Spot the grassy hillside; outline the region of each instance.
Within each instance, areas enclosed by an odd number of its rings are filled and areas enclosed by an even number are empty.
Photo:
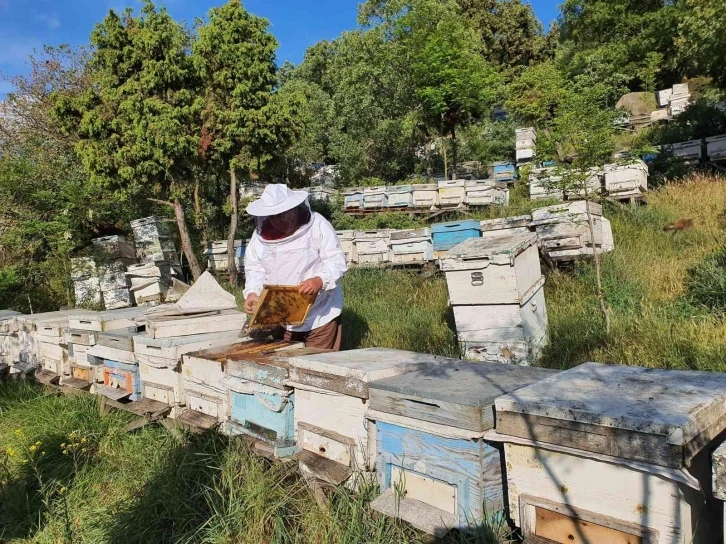
[[[127,415],[99,416],[95,397],[49,395],[33,385],[0,383],[0,542],[77,543],[193,542],[214,543],[400,543],[425,541],[423,536],[392,521],[373,516],[367,505],[373,490],[368,490],[357,500],[342,489],[334,498],[330,511],[319,509],[292,464],[271,464],[248,453],[242,444],[215,435],[175,439],[161,428],[149,427],[131,435],[122,431]],[[613,312],[613,334],[605,338],[593,293],[594,278],[591,266],[578,266],[571,274],[549,271],[546,287],[551,339],[542,364],[563,369],[589,359],[670,368],[726,370],[726,325],[721,316],[693,302],[684,284],[689,271],[725,242],[726,179],[695,178],[688,183],[667,187],[649,195],[649,207],[610,209],[617,249],[604,259],[605,291]],[[458,351],[443,277],[407,272],[353,270],[345,280],[345,347],[385,346],[456,356]],[[492,543],[505,540],[505,529],[499,528],[471,536],[453,535],[446,542]],[[662,232],[664,226],[679,218],[693,218],[695,228],[673,235]]]

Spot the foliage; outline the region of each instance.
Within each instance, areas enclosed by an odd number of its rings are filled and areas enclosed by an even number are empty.
[[[564,100],[568,84],[567,79],[552,61],[545,62],[528,67],[509,85],[506,107],[512,114],[531,124],[542,125],[551,123],[557,114],[559,105]]]
[[[685,286],[690,298],[694,304],[703,305],[711,310],[726,315],[726,247],[721,247],[697,265],[689,270],[686,277]]]
[[[694,65],[698,74],[711,76],[722,88],[726,87],[726,75],[723,68],[726,60],[726,22],[723,16],[723,6],[720,0],[683,0],[684,8],[679,27],[680,35],[677,42],[680,50],[681,58]]]

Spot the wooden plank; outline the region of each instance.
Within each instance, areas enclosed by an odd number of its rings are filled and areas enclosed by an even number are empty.
[[[58,385],[60,378],[59,374],[46,370],[38,370],[35,374],[36,380],[46,385]]]
[[[203,413],[192,410],[185,410],[176,418],[177,422],[194,430],[203,431],[214,429],[219,425],[218,419]]]
[[[306,467],[309,471],[322,480],[332,485],[339,485],[349,478],[352,473],[351,467],[331,460],[306,450],[300,450],[292,457]]]
[[[186,315],[182,316],[154,315],[147,316],[147,334],[153,338],[167,338],[230,331],[241,331],[247,320],[247,315],[237,311],[229,310],[220,312],[216,312],[211,315],[202,315],[194,316]]]
[[[567,516],[563,514],[542,508],[536,506],[536,535],[558,542],[571,542],[575,544],[588,544],[596,542],[600,544],[642,544],[642,537],[629,534],[580,519]]]
[[[133,338],[134,352],[138,354],[154,357],[165,358],[177,361],[181,359],[183,354],[221,346],[225,346],[239,342],[239,334],[238,330],[233,330],[168,338],[155,338],[145,335],[138,335]]]
[[[450,529],[458,524],[458,520],[455,516],[423,502],[408,498],[397,496],[393,488],[385,491],[369,505],[372,509],[390,517],[400,519],[407,522],[417,529],[441,539]]]
[[[81,390],[87,391],[91,386],[91,382],[82,379],[74,378],[64,378],[62,385],[76,389]]]
[[[683,464],[683,446],[667,445],[661,436],[602,426],[594,426],[587,423],[581,423],[544,417],[497,411],[497,433],[528,439],[537,442],[561,445],[611,456],[635,460],[672,468],[681,468]]]
[[[107,386],[97,386],[96,393],[103,396],[110,400],[115,401],[126,400],[130,397],[132,393],[123,389],[109,387]]]
[[[261,294],[256,308],[250,320],[249,327],[254,328],[283,325],[303,325],[316,297],[312,295],[306,295],[299,293],[299,286],[265,285]]]
[[[713,493],[716,498],[722,501],[726,501],[726,442],[724,442],[712,453]]]

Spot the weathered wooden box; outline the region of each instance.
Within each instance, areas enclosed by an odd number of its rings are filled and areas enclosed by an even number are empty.
[[[465,183],[467,204],[471,206],[477,206],[494,205],[507,206],[509,202],[509,190],[507,184],[503,182],[498,182],[491,180],[472,180]]]
[[[378,265],[387,263],[391,260],[390,255],[389,240],[390,234],[390,230],[374,230],[370,231],[355,231],[354,247],[354,251],[359,265]]]
[[[137,327],[143,324],[142,316],[148,313],[148,309],[140,308],[130,308],[126,309],[89,313],[74,313],[69,316],[69,328],[86,331],[107,331],[132,327]]]
[[[481,233],[480,222],[475,220],[466,220],[462,221],[434,224],[431,228],[434,248],[435,251],[446,251],[460,243],[471,238],[479,238]]]
[[[527,127],[525,128],[515,129],[515,137],[517,142],[525,141],[529,141],[536,142],[536,133],[534,127]]]
[[[355,231],[351,230],[335,231],[341,246],[347,263],[357,263],[357,255],[355,251]]]
[[[240,342],[239,333],[235,331],[218,332],[166,338],[153,338],[145,334],[134,336],[133,340],[135,353],[142,355],[180,361],[183,354],[222,346],[228,346]]]
[[[438,184],[419,184],[417,185],[412,185],[412,191],[413,207],[418,208],[423,208],[432,209],[438,207],[440,203],[438,188]]]
[[[604,177],[605,189],[608,195],[613,196],[623,196],[640,194],[648,190],[648,167],[644,162],[640,161],[639,162],[626,165],[606,165]]]
[[[722,135],[707,138],[705,139],[707,150],[707,154],[710,161],[718,161],[726,159],[726,135]]]
[[[587,363],[496,399],[496,439],[504,442],[510,510],[515,522],[525,534],[548,538],[556,542],[572,541],[571,534],[583,542],[646,542],[662,544],[720,542],[722,507],[714,502],[711,493],[710,455],[722,439],[726,424],[726,375],[717,373],[663,370],[593,363]]]
[[[102,296],[104,307],[108,310],[113,310],[131,307],[134,303],[134,298],[130,288],[121,288],[107,291],[102,291]]]
[[[517,140],[515,146],[516,150],[527,149],[535,149],[536,147],[536,140],[528,139],[523,139],[521,140]]]
[[[366,187],[363,191],[363,208],[368,209],[374,209],[385,208],[388,203],[387,191],[385,186],[380,186],[376,187]]]
[[[368,404],[370,382],[438,364],[445,360],[439,357],[389,349],[371,348],[365,349],[290,358],[290,376],[288,385],[295,389],[295,423],[298,452],[296,456],[304,473],[334,485],[342,484],[352,473],[367,473],[373,470],[375,465],[375,425],[367,421],[365,414]]]
[[[672,87],[667,89],[661,90],[656,92],[657,102],[659,107],[664,107],[669,106],[670,98],[673,92]]]
[[[363,208],[364,198],[363,188],[350,188],[343,192],[344,198],[344,209],[358,209]]]
[[[531,215],[519,216],[488,220],[482,220],[480,223],[481,233],[482,237],[491,236],[496,236],[514,234],[531,233],[530,226],[532,219]]]
[[[453,528],[473,528],[499,513],[504,507],[504,478],[501,446],[483,441],[483,434],[494,427],[494,400],[499,396],[536,382],[553,374],[550,370],[485,363],[473,363],[452,360],[448,363],[371,383],[368,417],[376,422],[377,477],[383,494],[371,504],[373,508],[388,515],[406,520],[418,528],[438,536]]]
[[[147,334],[152,338],[169,338],[210,333],[234,331],[240,332],[247,320],[247,316],[243,313],[235,310],[223,310],[223,311],[193,315],[171,315],[160,313],[148,315],[146,321]]]
[[[533,160],[536,154],[535,149],[531,148],[527,148],[523,149],[516,149],[516,159],[518,164],[524,162],[528,162]]]
[[[442,207],[457,207],[466,204],[466,188],[465,186],[466,180],[462,179],[458,180],[444,180],[438,182],[439,204]]]
[[[541,272],[536,233],[507,233],[496,237],[472,238],[455,246],[439,259],[441,268],[446,274],[450,303],[455,306],[518,304],[530,299],[535,291],[541,287],[544,278]]]
[[[289,374],[289,357],[296,355],[323,353],[325,350],[307,349],[301,344],[277,343],[277,347],[270,346],[270,351],[227,359],[225,382],[229,389],[230,418],[228,423],[229,435],[242,434],[249,438],[256,450],[264,454],[278,458],[291,456],[296,452],[294,425],[295,394],[293,389],[285,385]]]
[[[97,392],[102,395],[113,400],[118,400],[127,399],[133,401],[141,399],[141,381],[140,372],[138,364],[132,364],[116,361],[109,359],[104,359],[103,368],[103,376],[104,374],[103,386],[97,387]]]
[[[514,164],[507,162],[498,162],[494,164],[493,169],[494,178],[496,181],[509,182],[514,182],[517,178],[516,173],[516,169]]]
[[[430,228],[423,229],[394,231],[390,233],[391,260],[393,264],[419,264],[431,261],[433,260],[433,242]]]
[[[331,201],[336,198],[339,194],[337,190],[327,187],[321,185],[319,186],[313,186],[309,188],[309,194],[311,199],[326,202]]]
[[[180,365],[178,360],[136,354],[139,368],[139,373],[141,384],[141,397],[159,402],[174,407],[184,406],[185,402],[185,393],[181,374],[179,370]]]
[[[693,140],[679,143],[673,144],[672,143],[671,150],[674,156],[686,161],[696,161],[702,158],[702,140]]]
[[[391,186],[387,187],[387,206],[390,208],[407,208],[413,206],[413,200],[412,185],[401,185],[399,186]]]

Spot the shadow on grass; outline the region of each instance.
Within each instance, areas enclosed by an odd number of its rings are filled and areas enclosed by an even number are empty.
[[[213,485],[219,459],[228,445],[227,439],[213,432],[198,435],[192,435],[185,441],[179,441],[155,461],[158,465],[152,476],[129,504],[123,508],[108,531],[106,542],[113,544],[148,543],[166,543],[196,541],[195,536],[208,521],[212,515],[204,495]]]
[[[357,349],[361,346],[363,339],[369,331],[369,327],[367,321],[354,311],[348,308],[344,307],[342,313],[342,326],[343,330],[342,347],[341,349],[346,350]]]

